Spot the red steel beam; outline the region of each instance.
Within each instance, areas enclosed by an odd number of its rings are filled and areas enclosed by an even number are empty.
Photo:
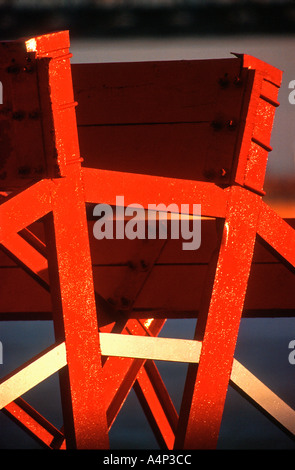
[[[10,238],[10,234],[17,233],[45,215],[51,211],[51,205],[50,194],[53,183],[51,180],[45,179],[24,190],[5,199],[3,203],[0,206],[0,218],[1,222],[0,229],[0,243]]]
[[[225,217],[226,202],[227,194],[221,188],[214,184],[173,178],[159,177],[137,174],[95,169],[91,168],[83,168],[82,171],[85,190],[85,201],[89,203],[102,203],[116,205],[116,195],[124,195],[124,201],[126,205],[137,203],[148,209],[148,204],[157,204],[161,203],[167,206],[172,203],[181,204],[189,204],[192,211],[192,204],[201,204],[202,212],[203,216],[221,217]]]
[[[64,439],[63,434],[21,398],[18,399],[6,406],[3,410],[4,414],[10,417],[19,426],[23,429],[35,440],[40,443],[42,447],[53,449],[61,446]]]
[[[260,205],[260,197],[238,186],[230,188],[230,194],[212,292],[208,310],[204,308],[200,313],[196,328],[195,339],[202,340],[202,347],[199,365],[190,365],[188,372],[179,420],[175,444],[175,448],[211,449],[216,447],[233,360],[234,353],[254,248]]]
[[[154,362],[150,361],[146,361],[145,365],[138,374],[134,387],[135,392],[139,400],[148,420],[161,449],[162,448],[173,449],[178,419],[178,415],[170,397],[165,387]]]
[[[295,230],[272,209],[268,205],[263,202],[261,208],[261,210],[257,232],[266,243],[276,252],[280,259],[287,262],[291,268],[295,269]]]
[[[47,259],[40,253],[36,249],[17,233],[16,234],[10,233],[9,237],[2,244],[2,248],[4,252],[18,264],[36,280],[43,287],[47,290],[49,290],[48,267]]]
[[[126,398],[136,379],[137,375],[145,363],[145,360],[139,359],[122,358],[120,361],[115,357],[108,357],[103,366],[103,370],[106,377],[108,377],[107,383],[106,400],[108,422],[108,426],[111,427]],[[132,334],[157,336],[161,330],[166,320],[153,320],[148,328],[144,328],[142,321],[133,320],[129,320],[123,332],[123,333]]]
[[[35,234],[30,230],[26,228],[19,233],[21,237],[25,240],[42,255],[46,258],[46,247],[44,242]]]
[[[105,403],[103,387],[104,381],[102,371],[95,299],[94,292],[85,207],[78,171],[72,178],[66,177],[61,186],[58,197],[52,195],[53,215],[46,223],[46,229],[50,286],[53,308],[53,318],[57,340],[65,338],[67,354],[67,372],[61,371],[62,400],[63,404],[65,433],[67,440],[67,448],[107,448],[108,444]]]
[[[9,240],[5,244],[5,251],[15,260],[39,282],[47,289],[49,288],[48,279],[47,259],[45,258],[27,242],[23,238],[16,234],[14,237],[10,236]],[[136,379],[136,372],[140,366],[142,370],[142,365],[137,360],[137,364],[132,364],[125,376],[121,375],[123,371],[121,361],[117,361],[120,370],[121,384],[125,390],[125,394],[121,395],[120,400],[114,400],[109,409],[115,410],[116,416]],[[139,383],[137,385],[138,394],[142,388],[151,396],[157,397],[157,391],[160,390],[162,395],[169,396],[159,374],[153,373],[153,383],[151,383],[147,374],[143,373]],[[161,408],[161,416],[165,416],[163,409],[165,406],[163,399],[157,407],[153,406],[157,399],[156,397],[151,403],[150,415],[153,415],[159,423],[160,430],[154,431],[158,437],[162,433],[164,437],[161,442],[166,442],[168,448],[172,448],[172,442],[166,429],[165,422],[166,417],[161,420],[157,417]],[[27,415],[14,412],[14,418],[16,421],[19,416],[20,425],[24,427],[27,426],[30,432],[33,432],[30,420],[25,420]],[[6,411],[16,410],[16,404],[11,403]],[[133,322],[133,328],[129,324],[129,333],[133,332],[136,322]],[[141,332],[148,331],[148,328],[141,328]],[[150,401],[147,395],[144,399],[147,403]],[[170,413],[174,413],[173,404]],[[158,326],[162,326],[163,321],[160,321]],[[117,362],[114,357],[112,363]],[[109,424],[110,426],[114,418],[114,416]],[[114,363],[111,371],[113,374]],[[145,410],[148,408],[145,405]],[[135,330],[138,332],[138,328]]]
[[[5,243],[5,251],[31,275],[47,289],[49,289],[49,285],[47,263],[47,259],[45,258],[27,242],[23,238],[16,234],[15,236],[9,238]],[[167,431],[165,425],[169,417],[165,419],[165,408],[169,410],[169,414],[173,414],[175,426],[175,410],[172,404],[167,403],[162,399],[157,407],[152,405],[157,402],[157,398],[150,402],[148,396],[144,396],[145,392],[142,392],[145,403],[150,403],[150,407],[149,415],[154,416],[155,422],[159,424],[160,432],[157,428],[154,433],[158,436],[163,434],[162,442],[166,442],[167,448],[172,448],[172,442]],[[138,394],[141,389],[148,390],[146,393],[155,397],[160,393],[161,395],[170,398],[159,374],[155,370],[152,375],[153,381],[151,382],[149,378],[150,375],[145,372],[141,374],[141,378],[137,385]],[[117,400],[110,404],[110,409],[116,409],[116,416],[136,378],[136,372],[141,363],[137,362],[134,366],[134,363],[124,377],[122,374],[123,371],[121,361],[118,361],[120,372],[116,375],[120,375],[122,382],[120,387],[124,387],[125,393],[121,397],[119,401]],[[135,327],[138,334],[138,327],[137,322],[129,322],[129,327],[128,331],[131,335]],[[149,328],[141,328],[141,333],[147,332]],[[164,417],[161,421],[159,418],[159,405],[161,410],[160,415]],[[20,419],[20,425],[25,426],[24,419]],[[158,323],[160,328],[165,322],[161,321]],[[112,423],[114,417],[109,421],[109,427]],[[27,424],[31,430],[29,420]],[[147,410],[146,405],[143,409]],[[153,366],[150,364],[149,369]],[[9,408],[13,407],[12,403]],[[113,358],[113,362],[117,361]],[[17,415],[15,412],[15,420]]]
[[[109,444],[103,386],[104,380],[102,372],[101,356],[88,233],[84,194],[80,175],[81,169],[71,72],[68,32],[60,32],[55,34],[38,37],[26,42],[27,50],[34,52],[39,60],[38,65],[40,100],[43,112],[44,140],[49,168],[53,164],[52,157],[55,161],[60,178],[52,180],[54,187],[51,192],[51,212],[45,224],[48,254],[48,265],[56,340],[65,340],[67,360],[67,367],[60,372],[65,431],[67,448],[108,448]]]

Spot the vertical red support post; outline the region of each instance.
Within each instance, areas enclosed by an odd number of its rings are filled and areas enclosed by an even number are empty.
[[[89,243],[84,193],[81,176],[81,168],[71,73],[68,31],[31,39],[26,43],[28,50],[35,52],[38,59],[40,97],[43,114],[45,148],[47,152],[48,171],[57,172],[58,178],[54,178],[55,185],[51,195],[52,211],[45,222],[47,241],[49,277],[53,308],[53,316],[57,341],[65,341],[67,360],[67,367],[60,373],[66,442],[67,448],[90,449],[109,448],[108,440],[106,410],[104,399],[104,377],[102,371],[101,357]]]
[[[282,72],[250,56],[241,56],[244,67],[248,69],[252,76],[247,91],[249,101],[243,112],[244,125],[242,129],[241,140],[238,151],[233,184],[226,192],[230,190],[221,242],[214,275],[209,289],[204,292],[203,304],[198,317],[195,339],[203,341],[199,364],[189,366],[175,443],[175,448],[190,448],[205,449],[216,448],[231,371],[236,343],[252,261],[254,248],[262,204],[263,186],[268,153],[271,149],[269,144],[274,115],[274,108],[278,105],[277,98],[282,76]]]
[[[234,353],[252,259],[259,215],[261,197],[240,187],[234,185],[230,190],[230,196],[223,231],[211,297],[208,311],[205,307],[199,314],[196,330],[195,339],[202,340],[202,347],[199,365],[190,364],[186,381],[175,444],[175,448],[196,449],[212,449],[216,448],[226,395],[230,377]],[[204,299],[204,307],[207,303],[208,299]]]

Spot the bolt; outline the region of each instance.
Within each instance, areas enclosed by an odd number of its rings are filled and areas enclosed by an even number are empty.
[[[25,117],[25,113],[22,111],[15,111],[17,112],[13,112],[12,117],[15,120],[20,121],[24,119]]]
[[[143,260],[141,260],[140,263],[140,265],[143,271],[146,271],[148,268],[148,264]]]
[[[31,168],[29,166],[25,165],[18,168],[18,174],[22,176],[26,176],[30,174],[31,172]]]
[[[20,67],[17,65],[11,65],[9,66],[8,66],[6,70],[7,70],[8,73],[16,74],[20,72]]]
[[[233,82],[235,86],[239,87],[242,86],[243,82],[241,78],[242,77],[237,76],[235,77]]]
[[[34,71],[35,70],[33,65],[25,65],[27,66],[23,67],[23,71],[29,73],[33,73]]]
[[[220,120],[215,120],[211,122],[211,127],[216,131],[218,131],[222,129],[224,125],[222,121]]]
[[[209,180],[213,180],[216,176],[216,171],[213,169],[206,169],[208,170],[204,170],[203,174],[205,178]]]
[[[130,304],[130,300],[125,297],[121,297],[121,303],[122,307],[126,307],[125,308],[129,306]]]
[[[134,270],[136,268],[135,264],[131,261],[128,261],[127,264],[130,269]]]
[[[223,88],[227,88],[229,85],[229,80],[228,75],[226,72],[223,77],[219,78],[218,82],[222,89]]]
[[[234,119],[230,119],[226,124],[229,129],[231,130],[235,130],[237,126],[237,121]]]
[[[224,168],[222,168],[220,172],[221,173],[221,177],[223,178],[227,176],[228,172],[228,170]]]

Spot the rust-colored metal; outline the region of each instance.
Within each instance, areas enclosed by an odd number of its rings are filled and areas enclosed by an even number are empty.
[[[133,386],[160,447],[168,449],[216,448],[228,386],[232,385],[290,435],[294,436],[293,411],[239,363],[233,357],[242,315],[262,316],[271,311],[294,312],[294,295],[278,301],[248,287],[258,274],[271,279],[267,256],[271,256],[272,270],[284,269],[286,290],[294,282],[295,240],[294,222],[283,220],[263,202],[265,172],[272,126],[282,74],[279,70],[253,57],[237,54],[235,58],[203,61],[155,62],[120,64],[70,64],[69,35],[64,31],[25,40],[0,43],[0,81],[2,85],[0,105],[0,189],[2,193],[0,220],[1,265],[5,265],[6,278],[1,291],[0,319],[52,319],[55,332],[55,344],[0,381],[0,399],[2,410],[43,446],[49,448],[109,448],[108,432]],[[149,204],[188,204],[188,216],[194,203],[201,203],[203,240],[200,249],[195,252],[181,251],[179,240],[94,240],[92,206],[98,203],[115,205],[117,195],[124,195],[124,205],[136,203],[147,209]],[[24,393],[58,370],[59,374],[64,426],[59,431],[20,397]],[[154,360],[187,361],[189,366],[179,417]],[[195,338],[191,341],[157,338],[167,318],[198,318]],[[272,253],[254,252],[258,239]],[[20,295],[14,297],[6,288],[13,289],[16,278]],[[21,277],[24,270],[30,277]]]

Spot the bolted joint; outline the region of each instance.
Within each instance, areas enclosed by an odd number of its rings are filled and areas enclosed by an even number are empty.
[[[241,77],[237,76],[235,77],[233,82],[236,87],[241,87],[243,85],[243,81]]]
[[[234,130],[237,128],[238,122],[235,118],[233,118],[226,120],[226,121],[220,118],[217,118],[213,120],[210,125],[214,130],[215,131],[219,131],[225,128],[230,130]]]
[[[218,85],[219,83],[220,87],[224,89],[224,88],[228,88],[228,87],[230,83],[230,81],[227,73],[226,72],[222,78],[221,76],[218,80]]]
[[[214,180],[217,176],[216,170],[212,168],[207,168],[209,169],[205,169],[203,172],[204,177],[208,180]]]
[[[229,119],[226,123],[226,127],[230,130],[235,130],[237,128],[237,124],[238,124],[236,119]]]
[[[31,64],[24,66],[23,69],[24,72],[31,74],[35,72],[35,68],[33,64]]]
[[[122,308],[128,308],[130,306],[131,302],[130,300],[125,297],[121,297],[120,301],[121,307]]]
[[[144,260],[140,260],[140,267],[142,271],[147,271],[149,267],[148,263]]]
[[[27,165],[24,165],[18,168],[18,174],[21,176],[25,177],[31,174],[31,167]]]
[[[6,70],[8,72],[6,73],[12,74],[16,74],[20,73],[21,69],[19,65],[15,64],[8,66]]]
[[[212,121],[210,125],[211,125],[211,126],[215,131],[219,131],[224,128],[224,122],[220,119],[216,119]]]
[[[224,178],[228,175],[229,171],[227,168],[221,168],[220,173],[220,177],[223,178]]]
[[[12,119],[16,120],[17,121],[21,121],[26,118],[26,113],[23,111],[16,111],[12,113]]]

